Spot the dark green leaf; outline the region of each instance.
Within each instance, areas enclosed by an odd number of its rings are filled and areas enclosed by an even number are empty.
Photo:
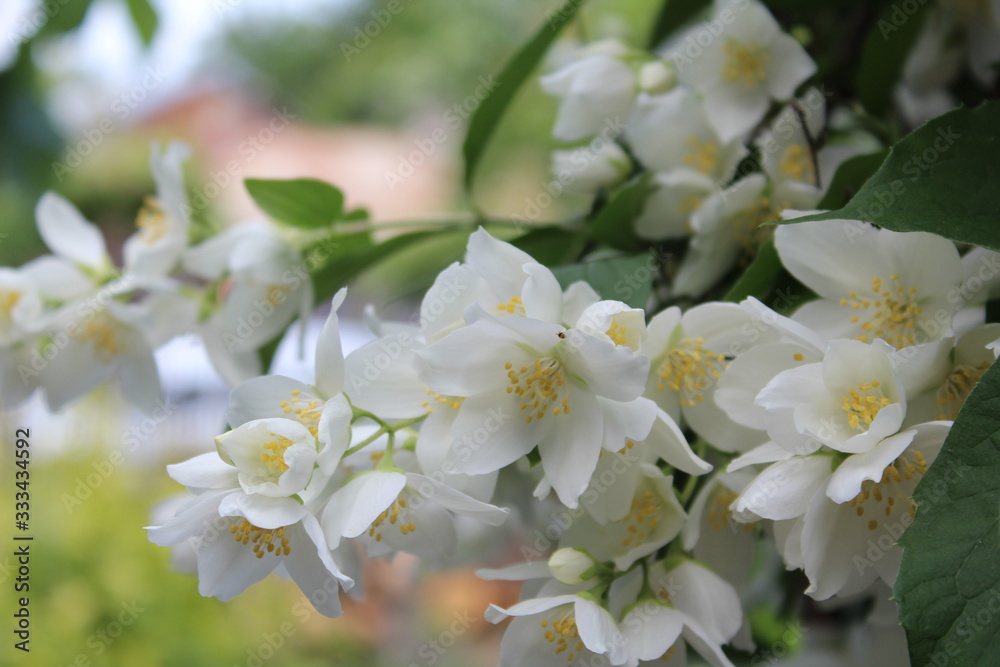
[[[997,158],[1000,121],[1000,102],[988,102],[975,109],[957,109],[931,120],[898,142],[876,174],[870,178],[846,206],[832,211],[779,222],[783,224],[815,220],[845,219],[866,221],[899,232],[919,231],[930,232],[953,240],[1000,250],[1000,199],[995,194],[1000,191],[1000,162]]]
[[[301,228],[320,228],[329,226],[335,222],[344,218],[344,198],[342,192],[334,186],[319,180],[309,179],[275,180],[245,179],[246,188],[258,206],[278,222]]]
[[[875,116],[884,116],[891,106],[893,92],[901,74],[906,59],[922,27],[927,10],[931,7],[931,3],[894,3],[886,4],[879,17],[870,28],[863,47],[857,81],[858,96],[867,110]]]
[[[765,298],[771,291],[777,277],[783,268],[772,240],[768,240],[761,245],[753,261],[746,269],[742,275],[726,294],[722,300],[734,302],[739,302],[751,296],[761,299]]]
[[[607,258],[561,267],[555,267],[553,271],[562,286],[566,288],[576,281],[583,280],[590,284],[603,299],[617,300],[637,308],[645,307],[651,292],[653,278],[658,270],[658,262],[652,254],[640,254],[633,256]]]
[[[914,496],[918,509],[916,517],[901,539],[904,550],[901,568],[894,589],[914,665],[993,665],[1000,647],[1000,512],[1000,365],[995,365],[986,372],[963,406],[939,455],[917,487]]]
[[[634,230],[634,224],[645,208],[648,198],[657,191],[657,186],[652,182],[652,173],[646,172],[639,179],[617,191],[607,204],[598,213],[590,227],[590,233],[593,238],[614,248],[628,252],[638,252],[643,248]]]
[[[472,117],[463,146],[463,155],[465,164],[464,183],[466,190],[470,191],[477,166],[500,120],[519,89],[535,69],[558,34],[573,18],[585,0],[567,0],[559,8],[547,15],[545,24],[541,26],[529,42],[508,62],[495,82],[491,92],[482,102]]]
[[[137,29],[142,39],[144,44],[148,46],[151,42],[155,33],[158,23],[158,17],[156,12],[148,0],[125,0],[133,22]]]
[[[533,229],[525,234],[510,241],[512,245],[526,252],[540,263],[549,267],[559,266],[573,262],[578,258],[585,244],[585,240],[583,236],[564,227],[552,226],[546,226]]]
[[[882,151],[875,153],[855,156],[843,162],[838,168],[828,188],[824,197],[817,206],[818,209],[832,209],[839,208],[847,204],[853,196],[861,187],[878,169],[886,158],[888,151]]]
[[[664,40],[689,21],[701,10],[711,6],[710,0],[665,0],[660,10],[653,28],[648,39],[648,49],[654,49]]]

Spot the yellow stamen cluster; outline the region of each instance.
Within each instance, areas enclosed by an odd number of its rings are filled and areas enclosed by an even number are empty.
[[[290,446],[294,444],[294,441],[282,436],[276,436],[276,439],[263,445],[264,452],[261,455],[261,462],[280,473],[287,471],[289,467],[284,458],[284,453]]]
[[[402,535],[407,535],[416,531],[416,524],[412,521],[407,521],[409,514],[406,509],[408,506],[408,501],[403,498],[399,498],[386,510],[381,513],[370,526],[367,534],[378,542],[382,541],[382,529],[386,522],[393,526],[397,527]],[[399,518],[402,512],[403,518]]]
[[[21,293],[16,291],[8,290],[0,290],[0,312],[2,312],[10,318],[13,309],[21,298]]]
[[[681,405],[686,406],[693,406],[704,401],[704,393],[721,375],[727,364],[726,356],[703,347],[704,339],[700,337],[684,339],[680,345],[670,350],[657,372],[659,377],[657,389],[662,391],[667,388],[681,393]]]
[[[780,173],[787,178],[800,182],[816,185],[816,173],[812,155],[808,147],[797,142],[785,148],[779,166]]]
[[[434,392],[430,389],[426,389],[426,393],[429,398],[421,403],[422,407],[426,408],[428,414],[431,414],[438,405],[431,404],[437,404],[455,409],[460,408],[465,397],[444,396]]]
[[[709,139],[703,142],[696,136],[689,136],[686,141],[689,149],[682,157],[684,164],[695,169],[704,174],[709,175],[715,170],[719,157],[719,147],[717,143]]]
[[[662,499],[656,494],[649,490],[645,490],[634,497],[628,514],[617,522],[626,524],[627,536],[622,540],[621,547],[636,547],[644,543],[649,536],[653,533],[659,524],[663,508]]]
[[[525,311],[522,299],[518,296],[514,296],[506,303],[502,303],[497,306],[498,313],[501,315],[516,315],[523,316],[525,315]]]
[[[531,367],[523,366],[515,370],[512,363],[508,362],[504,365],[511,385],[506,388],[507,393],[515,394],[523,401],[519,409],[526,412],[525,423],[543,419],[549,412],[553,415],[569,414],[571,410],[565,388],[565,377],[560,363],[554,358],[535,359]]]
[[[940,411],[939,419],[946,420],[954,420],[968,396],[990,366],[990,362],[985,361],[976,366],[964,365],[955,367],[937,393],[937,401]]]
[[[738,494],[727,488],[720,487],[718,491],[714,493],[711,503],[711,508],[708,514],[708,522],[710,527],[714,530],[719,530],[736,525],[731,521],[732,513],[729,506],[737,499]],[[748,533],[754,529],[756,522],[741,524],[741,531]]]
[[[567,613],[556,619],[551,620],[545,619],[541,620],[540,624],[544,631],[543,635],[548,642],[555,644],[554,651],[557,655],[568,652],[566,656],[567,662],[572,662],[577,657],[576,653],[584,649],[584,644],[580,639],[574,616]]]
[[[724,46],[725,60],[722,74],[725,81],[731,83],[738,82],[749,88],[756,86],[766,78],[766,65],[769,60],[770,55],[764,47],[754,41],[742,42],[731,38]]]
[[[231,525],[230,532],[236,541],[244,545],[253,544],[253,550],[259,560],[267,553],[277,556],[288,556],[291,551],[288,539],[285,535],[286,528],[268,529],[262,529],[252,524],[245,519],[241,519],[240,523]]]
[[[916,505],[911,497],[914,484],[901,485],[904,481],[911,482],[914,477],[924,475],[929,465],[920,451],[913,451],[912,460],[905,453],[884,469],[880,482],[876,484],[869,480],[863,482],[861,492],[849,502],[850,507],[854,507],[857,517],[869,517],[866,524],[869,531],[876,531],[879,526],[879,517],[891,518],[897,512],[904,508],[911,519],[916,515]]]
[[[880,276],[872,279],[872,295],[859,296],[857,292],[851,291],[847,297],[840,300],[839,304],[855,311],[872,311],[870,315],[860,312],[851,317],[851,323],[861,323],[861,328],[867,333],[856,338],[866,343],[873,337],[884,339],[898,349],[915,344],[919,316],[922,312],[914,287],[907,288],[900,284],[898,275],[890,275],[891,288],[884,285]],[[869,319],[863,322],[865,314]]]
[[[626,329],[613,320],[607,332],[608,336],[616,346],[625,345],[626,343]]]
[[[314,437],[318,437],[318,424],[320,420],[323,406],[321,402],[315,399],[306,401],[301,395],[301,390],[296,390],[291,391],[291,400],[280,401],[279,405],[282,409],[283,413],[293,415],[295,419],[304,425]]]
[[[102,320],[92,320],[85,325],[80,335],[85,340],[91,343],[98,358],[104,363],[109,363],[114,357],[123,353],[127,347],[119,338],[119,328]]]
[[[143,208],[139,211],[136,222],[136,226],[140,230],[139,237],[143,242],[151,244],[162,238],[166,234],[167,228],[166,229],[165,215],[159,201],[154,197],[145,197]]]
[[[854,429],[865,430],[874,420],[883,407],[889,405],[892,401],[881,391],[879,382],[861,383],[857,389],[849,389],[846,395],[841,398],[841,409],[846,413],[849,426]]]

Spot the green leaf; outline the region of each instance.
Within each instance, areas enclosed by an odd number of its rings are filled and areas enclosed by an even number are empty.
[[[652,179],[652,173],[646,172],[640,178],[617,191],[610,200],[598,213],[590,227],[590,234],[593,238],[614,248],[628,252],[639,252],[643,245],[635,234],[634,227],[635,220],[642,214],[648,199],[658,189]]]
[[[857,81],[858,96],[865,108],[872,114],[880,117],[885,115],[891,107],[893,92],[902,72],[903,66],[920,31],[930,3],[911,3],[914,9],[907,11],[911,5],[893,2],[885,4],[879,17],[870,28],[863,45]]]
[[[376,245],[368,232],[333,235],[313,245],[306,253],[306,265],[320,267],[311,271],[317,304],[327,300],[338,290],[347,284],[366,269],[418,241],[432,237],[439,233],[435,231],[420,231],[396,236]]]
[[[653,255],[646,253],[633,256],[601,259],[552,269],[554,274],[564,289],[576,281],[582,280],[590,284],[603,299],[622,301],[632,307],[641,308],[645,307],[651,292],[653,278],[658,270],[658,262]]]
[[[957,109],[931,120],[895,144],[882,166],[862,187],[846,206],[829,212],[778,222],[783,224],[820,220],[843,219],[866,221],[899,232],[919,231],[930,232],[952,240],[1000,250],[1000,199],[995,194],[1000,191],[1000,163],[997,159],[1000,102],[988,102],[974,109]]]
[[[838,168],[828,188],[824,197],[817,206],[818,209],[832,209],[839,208],[847,204],[854,195],[862,186],[879,168],[888,154],[888,150],[875,153],[855,156],[844,161]]]
[[[580,234],[564,227],[554,226],[545,226],[533,229],[525,234],[510,241],[511,244],[527,253],[540,263],[549,267],[559,266],[573,262],[578,258],[585,245],[585,238]]]
[[[915,490],[914,499],[918,506],[917,516],[900,541],[904,548],[901,568],[893,591],[900,606],[900,617],[907,635],[913,665],[993,665],[1000,645],[1000,557],[1000,477],[1000,365],[994,364],[984,375],[961,410],[939,454]]]
[[[325,182],[312,179],[273,180],[245,179],[244,183],[249,193],[259,207],[278,222],[297,227],[311,229],[326,227],[344,218],[344,196],[338,188]]]
[[[145,45],[149,45],[154,37],[156,29],[158,25],[158,17],[156,12],[148,0],[125,0],[133,22],[137,29]]]
[[[711,6],[710,0],[665,0],[657,16],[656,21],[648,39],[647,47],[652,50],[657,47],[662,41],[688,22],[701,10]]]
[[[507,63],[497,79],[488,97],[484,99],[472,117],[463,145],[463,154],[465,166],[464,185],[467,192],[471,191],[474,174],[481,158],[500,120],[519,89],[535,69],[558,34],[574,17],[585,0],[566,0],[559,9],[547,15],[545,24],[541,26],[529,42]]]
[[[762,300],[770,293],[778,276],[782,270],[782,264],[775,248],[773,240],[768,240],[760,246],[754,259],[734,285],[730,289],[723,298],[724,301],[739,302],[751,296]]]

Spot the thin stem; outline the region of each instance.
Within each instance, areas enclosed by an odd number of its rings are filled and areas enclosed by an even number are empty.
[[[343,458],[351,455],[363,449],[376,441],[386,434],[390,436],[389,450],[393,445],[396,432],[426,419],[427,415],[424,415],[390,424],[386,422],[370,412],[356,408],[354,408],[354,422],[362,418],[366,418],[376,422],[380,425],[379,430],[358,444],[350,448],[344,453]]]

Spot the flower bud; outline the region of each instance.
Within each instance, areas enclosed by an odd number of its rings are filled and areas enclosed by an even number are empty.
[[[668,92],[676,86],[677,80],[676,74],[672,66],[663,60],[654,60],[644,64],[640,70],[638,80],[639,88],[646,93],[657,95]]]
[[[575,585],[580,584],[594,576],[590,571],[594,568],[595,562],[584,550],[573,548],[562,548],[553,553],[548,562],[548,566],[554,578],[561,583],[568,585]]]

